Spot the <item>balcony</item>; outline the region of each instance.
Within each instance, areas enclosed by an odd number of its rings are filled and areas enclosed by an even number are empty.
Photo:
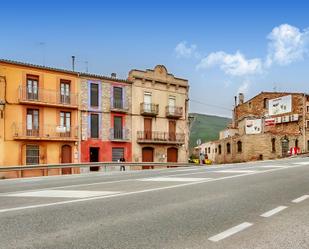
[[[109,137],[111,141],[116,142],[127,142],[129,139],[129,129],[124,128],[120,129],[116,129],[112,128],[110,130],[110,135]]]
[[[185,142],[185,134],[183,133],[171,133],[167,132],[149,131],[138,131],[137,134],[137,142],[140,143],[148,143],[157,144],[184,144]]]
[[[73,127],[65,127],[53,125],[47,125],[41,126],[37,128],[28,129],[26,125],[27,124],[18,124],[14,123],[12,126],[13,136],[15,140],[32,140],[47,141],[51,140],[56,141],[78,141],[78,128],[77,126]]]
[[[180,118],[183,116],[183,109],[182,107],[174,106],[166,106],[166,117],[171,118],[179,119]]]
[[[19,102],[22,104],[26,104],[37,105],[55,107],[61,107],[77,109],[78,107],[78,95],[76,94],[71,93],[68,95],[63,95],[59,92],[54,90],[49,90],[42,88],[38,88],[37,92],[29,92],[27,88],[28,87],[24,87],[20,86],[19,89]]]
[[[141,103],[140,105],[141,115],[148,116],[157,116],[158,114],[159,109],[159,105],[157,104],[145,103]]]
[[[112,99],[111,102],[111,110],[112,112],[116,112],[127,113],[129,110],[128,104],[125,101],[116,99]]]

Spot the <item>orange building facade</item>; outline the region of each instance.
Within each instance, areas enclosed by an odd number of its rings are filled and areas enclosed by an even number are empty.
[[[0,122],[1,126],[0,151],[0,164],[8,166],[11,165],[24,165],[47,164],[69,163],[78,162],[78,149],[79,133],[77,120],[79,120],[79,98],[78,96],[79,86],[77,74],[69,71],[55,69],[27,64],[8,61],[0,60],[0,84],[1,113]],[[65,169],[61,170],[55,169],[48,172],[40,170],[36,170],[17,172],[11,172],[11,177],[46,175],[72,173],[72,169]]]

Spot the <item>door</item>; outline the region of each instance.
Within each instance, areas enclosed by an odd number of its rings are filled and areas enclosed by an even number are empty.
[[[29,100],[38,100],[38,82],[38,77],[34,76],[27,76],[27,84],[26,88],[27,98]]]
[[[114,87],[113,90],[113,107],[118,109],[122,109],[123,107],[123,89],[120,87]]]
[[[70,82],[68,81],[61,81],[60,86],[60,102],[66,104],[70,104]]]
[[[176,141],[176,121],[170,120],[169,121],[169,140],[172,141]]]
[[[167,151],[167,162],[177,162],[178,160],[178,149],[176,148],[168,148]],[[174,167],[172,166],[168,166],[168,168],[170,167]]]
[[[90,160],[88,161],[93,162],[99,162],[99,148],[95,147],[90,147],[89,152]],[[98,166],[92,166],[91,168],[90,166],[90,171],[99,171],[100,167]]]
[[[282,157],[284,157],[288,156],[289,148],[289,140],[285,138],[281,141],[282,145]]]
[[[151,140],[152,138],[152,119],[150,118],[144,118],[144,139],[145,139],[148,140],[146,139]]]
[[[63,145],[61,149],[61,163],[72,163],[72,151],[71,146],[67,145]],[[62,168],[62,174],[71,174],[72,172],[72,168]]]
[[[153,162],[154,150],[152,147],[144,147],[142,150],[142,161],[145,162]],[[153,166],[142,166],[142,169],[153,169]]]
[[[175,97],[171,97],[171,96],[169,97],[168,108],[169,114],[173,114],[175,113],[175,109],[176,103]]]
[[[151,108],[152,98],[151,93],[144,93],[144,111],[149,113],[151,112]]]
[[[64,128],[63,132],[60,133],[60,136],[65,137],[70,137],[71,123],[71,113],[69,112],[65,112],[61,111],[60,114],[60,125],[63,129]]]
[[[114,139],[123,139],[122,121],[122,117],[120,116],[114,116]]]
[[[27,115],[26,119],[27,121],[26,128],[26,132],[27,136],[39,136],[39,110],[35,109],[27,109]]]

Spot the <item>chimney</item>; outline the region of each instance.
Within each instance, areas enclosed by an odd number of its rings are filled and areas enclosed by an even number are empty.
[[[111,78],[116,78],[117,74],[116,76],[116,73],[111,73]]]
[[[234,96],[234,105],[236,108],[237,104],[237,96]]]
[[[239,98],[238,96],[239,100],[239,105],[243,104],[244,102],[244,94],[243,93],[239,93]]]
[[[75,71],[75,56],[72,56],[72,71]]]

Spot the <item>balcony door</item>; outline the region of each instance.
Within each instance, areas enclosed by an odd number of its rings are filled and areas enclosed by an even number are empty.
[[[119,87],[114,87],[113,90],[113,107],[119,109],[123,109],[123,88]]]
[[[146,139],[151,140],[152,138],[152,119],[150,118],[144,118],[144,139]]]
[[[38,84],[39,78],[37,76],[33,76],[27,75],[27,81],[26,90],[27,100],[37,100],[39,99],[38,95],[39,93]]]
[[[169,120],[169,140],[172,141],[176,141],[176,121],[172,120]]]
[[[169,98],[168,105],[168,111],[170,114],[174,114],[175,112],[176,101],[175,97],[170,96]]]
[[[70,83],[69,81],[65,81],[61,80],[60,85],[60,103],[66,104],[70,104]]]
[[[150,113],[151,111],[152,97],[151,93],[146,92],[145,94],[144,92],[144,110],[145,112],[149,112]]]
[[[27,109],[26,126],[26,130],[27,136],[38,136],[39,134],[39,110],[37,109]]]
[[[61,136],[70,137],[71,127],[71,112],[67,112],[61,111],[60,114],[60,122],[61,132]]]
[[[123,139],[123,135],[122,122],[122,117],[120,116],[114,116],[114,139]]]

